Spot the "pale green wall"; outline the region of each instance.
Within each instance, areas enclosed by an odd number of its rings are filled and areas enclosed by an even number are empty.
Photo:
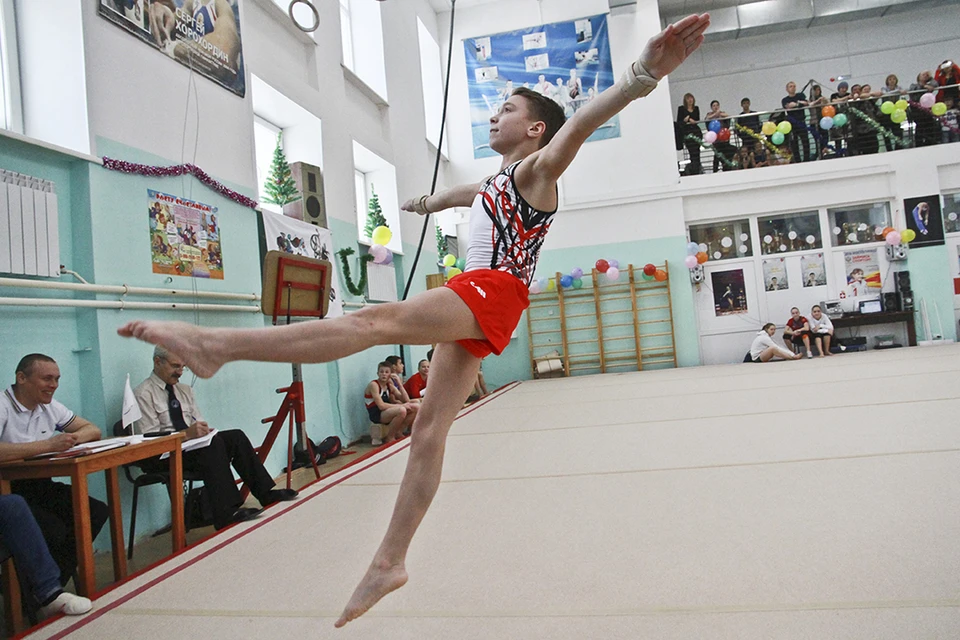
[[[943,338],[949,340],[957,340],[957,327],[954,317],[954,293],[951,275],[952,269],[951,260],[956,260],[956,256],[951,257],[949,248],[945,245],[910,249],[906,266],[910,273],[916,308],[916,327],[918,340],[930,340],[933,336],[926,336],[920,313],[921,300],[925,300],[932,334],[938,333],[942,324]],[[936,320],[938,308],[940,323]]]

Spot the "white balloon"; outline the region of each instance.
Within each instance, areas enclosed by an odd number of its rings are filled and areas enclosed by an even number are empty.
[[[773,240],[772,236],[768,234],[764,236],[763,240],[765,244],[771,244]]]
[[[733,244],[733,240],[729,237],[726,237],[722,238],[721,243],[722,247],[727,248],[731,247]]]
[[[788,234],[788,238],[791,240],[795,240],[798,236],[798,234],[794,231],[790,231]]]
[[[816,240],[815,236],[813,235],[808,235],[806,238],[806,242],[809,244],[815,244]]]

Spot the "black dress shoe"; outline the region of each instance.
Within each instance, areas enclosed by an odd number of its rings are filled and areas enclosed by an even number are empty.
[[[285,501],[292,501],[298,497],[298,493],[295,489],[274,489],[270,491],[264,499],[259,502],[265,507],[278,502]]]
[[[253,508],[245,508],[241,507],[235,511],[228,522],[224,525],[216,527],[217,530],[224,528],[227,526],[238,523],[248,521],[257,517],[262,513],[263,509]]]

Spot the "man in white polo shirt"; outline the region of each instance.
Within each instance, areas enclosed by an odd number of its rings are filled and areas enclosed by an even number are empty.
[[[78,416],[52,397],[59,385],[60,371],[54,359],[42,354],[29,354],[22,359],[16,369],[16,383],[7,388],[0,399],[0,462],[31,457],[43,453],[64,451],[77,444],[101,439],[101,433],[98,427]],[[75,572],[77,561],[71,486],[46,479],[12,481],[12,491],[25,499],[39,524],[51,553],[59,568],[61,584],[65,584]],[[109,516],[108,506],[97,499],[89,498],[92,538],[96,538]]]

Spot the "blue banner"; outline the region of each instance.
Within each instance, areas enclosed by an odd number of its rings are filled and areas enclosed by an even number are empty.
[[[606,14],[523,29],[489,36],[465,39],[464,44],[475,159],[498,155],[489,147],[489,118],[494,115],[516,87],[525,86],[553,99],[564,108],[567,119],[577,110],[615,82],[612,69]],[[620,137],[619,119],[615,116],[589,137],[587,142]]]

